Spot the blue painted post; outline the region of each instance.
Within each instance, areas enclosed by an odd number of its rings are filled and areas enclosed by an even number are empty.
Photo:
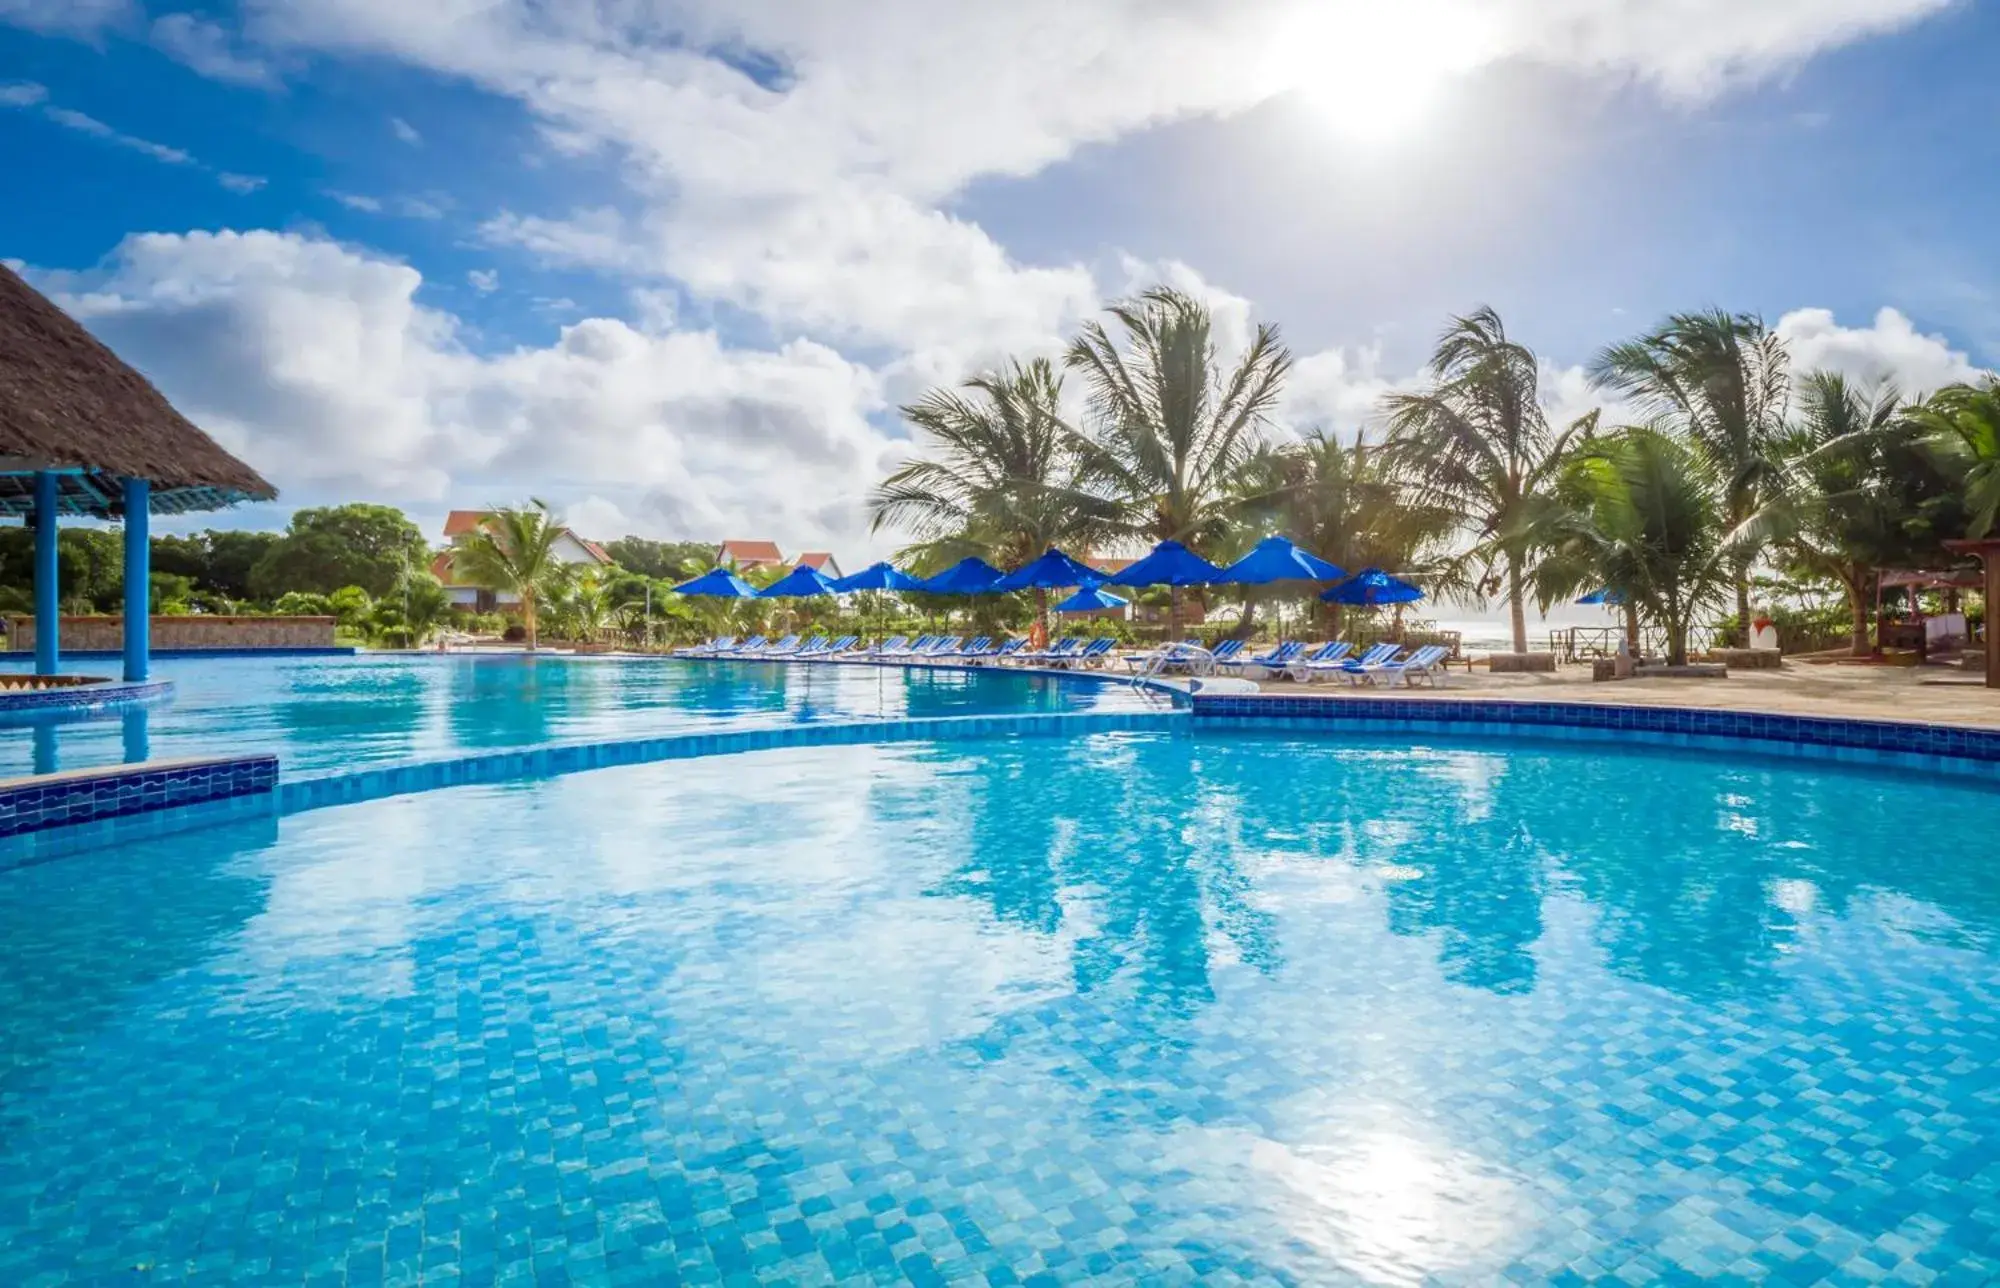
[[[122,626],[124,678],[127,682],[139,682],[148,679],[150,642],[150,545],[149,520],[150,486],[148,480],[128,477],[123,484],[124,514],[124,616]]]
[[[34,594],[36,623],[35,632],[35,668],[38,675],[57,674],[59,662],[58,509],[58,475],[49,471],[39,471],[35,477],[35,509]]]

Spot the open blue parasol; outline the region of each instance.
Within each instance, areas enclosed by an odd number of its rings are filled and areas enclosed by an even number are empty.
[[[1061,613],[1074,613],[1111,610],[1129,605],[1129,600],[1106,591],[1097,585],[1085,587],[1055,606],[1054,611]]]
[[[1614,589],[1602,588],[1575,600],[1578,605],[1611,606],[1621,606],[1624,602],[1621,594]]]
[[[1176,586],[1213,584],[1223,580],[1223,571],[1188,549],[1180,542],[1169,540],[1159,543],[1148,555],[1107,579],[1108,584],[1126,587],[1165,585]]]
[[[1361,606],[1389,605],[1412,602],[1424,598],[1424,591],[1379,569],[1369,568],[1321,595],[1322,601]]]
[[[924,592],[936,594],[973,594],[992,593],[1003,573],[977,557],[968,557],[935,576],[922,582],[918,589]]]
[[[757,593],[760,598],[808,597],[835,593],[835,583],[812,566],[802,563],[795,567],[781,579]]]
[[[1030,589],[1049,589],[1096,585],[1105,580],[1105,574],[1093,569],[1054,547],[1050,547],[1044,554],[1001,578],[993,587],[998,591],[1014,591]]]
[[[834,582],[834,589],[840,593],[863,591],[906,591],[922,589],[922,581],[897,569],[887,562],[879,562],[852,575]]]
[[[683,595],[728,598],[755,598],[758,592],[729,569],[718,567],[689,581],[673,587],[674,592]]]
[[[1264,539],[1249,553],[1223,570],[1221,581],[1228,584],[1263,585],[1287,581],[1312,581],[1335,582],[1348,577],[1345,570],[1299,547],[1284,536],[1273,535]]]

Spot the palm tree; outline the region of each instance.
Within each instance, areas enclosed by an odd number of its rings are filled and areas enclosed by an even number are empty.
[[[1473,542],[1447,571],[1458,579],[1477,569],[1469,597],[1479,599],[1504,586],[1515,653],[1527,652],[1525,591],[1535,545],[1534,524],[1561,469],[1571,435],[1594,417],[1558,433],[1550,426],[1539,396],[1539,362],[1531,350],[1508,337],[1502,319],[1488,306],[1454,319],[1438,340],[1429,365],[1430,387],[1422,392],[1390,395],[1384,402],[1389,431],[1384,447],[1387,462],[1405,482],[1417,505],[1456,516],[1472,532]]]
[[[1454,561],[1434,558],[1459,527],[1456,512],[1426,503],[1403,485],[1382,448],[1359,437],[1347,444],[1325,430],[1312,430],[1302,440],[1271,450],[1260,497],[1251,513],[1312,553],[1351,572],[1372,566],[1393,569],[1426,585],[1433,595],[1468,589],[1454,578]],[[1344,606],[1335,603],[1320,604],[1328,631],[1338,635]]]
[[[1647,416],[1687,438],[1726,483],[1724,520],[1733,531],[1750,521],[1779,475],[1777,445],[1785,436],[1790,389],[1789,356],[1782,340],[1756,316],[1715,310],[1673,315],[1652,332],[1604,350],[1592,365],[1592,379],[1599,388],[1635,402]],[[1738,622],[1748,638],[1750,569],[1757,550],[1748,545],[1737,548],[1734,578]]]
[[[1225,372],[1216,352],[1209,306],[1188,294],[1158,286],[1108,309],[1123,334],[1116,340],[1097,320],[1087,323],[1068,351],[1066,365],[1083,373],[1088,387],[1089,435],[1074,438],[1087,475],[1120,501],[1122,533],[1153,541],[1176,540],[1198,550],[1222,539],[1244,502],[1237,485],[1278,403],[1293,360],[1274,326],[1259,325],[1243,355]],[[1170,631],[1179,633],[1180,588],[1171,591]]]
[[[1084,551],[1117,530],[1117,505],[1086,487],[1074,433],[1061,417],[1062,379],[1049,360],[1039,359],[973,377],[958,390],[934,389],[900,411],[933,452],[900,467],[870,496],[871,531],[897,525],[919,539],[903,557],[939,566],[976,553],[1005,568],[1028,562],[1053,545]],[[1046,592],[1036,591],[1037,611],[1046,626]]]
[[[1947,386],[1907,410],[1908,421],[1946,470],[1961,480],[1960,489],[1968,513],[1964,536],[1977,539],[1989,534],[2000,514],[2000,376],[1988,376],[1978,383]]]
[[[1667,636],[1669,664],[1685,664],[1689,631],[1696,613],[1725,599],[1736,548],[1727,540],[1721,521],[1728,489],[1704,455],[1677,437],[1649,428],[1634,428],[1589,444],[1566,461],[1560,517],[1543,516],[1536,533],[1551,552],[1537,573],[1540,585],[1561,595],[1588,581],[1616,591],[1630,609],[1661,627]],[[1557,586],[1566,575],[1569,586]]]
[[[461,579],[479,586],[516,595],[520,604],[527,648],[533,652],[537,646],[537,606],[546,588],[565,566],[555,548],[565,530],[545,502],[535,498],[527,507],[502,507],[489,511],[478,529],[458,538],[454,550],[454,567]]]

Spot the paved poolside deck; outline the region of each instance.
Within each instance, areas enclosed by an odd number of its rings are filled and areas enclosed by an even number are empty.
[[[2000,690],[1986,689],[1981,675],[1948,668],[1789,663],[1774,671],[1737,671],[1718,679],[1641,679],[1593,683],[1589,666],[1567,666],[1552,675],[1491,675],[1482,669],[1454,669],[1439,689],[1380,686],[1351,687],[1343,682],[1303,685],[1285,681],[1262,681],[1259,686],[1264,694],[1319,697],[1335,701],[1351,696],[1394,697],[1417,701],[1443,696],[1507,700],[1673,706],[1903,721],[2000,729]]]

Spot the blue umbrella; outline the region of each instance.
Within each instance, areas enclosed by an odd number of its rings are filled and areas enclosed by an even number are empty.
[[[727,598],[747,598],[756,597],[757,591],[728,569],[718,567],[694,579],[671,588],[676,593],[691,596],[703,596]]]
[[[1056,606],[1055,611],[1065,613],[1099,611],[1124,607],[1130,602],[1121,597],[1103,590],[1101,586],[1094,585],[1085,587]]]
[[[1370,606],[1406,603],[1422,599],[1425,595],[1419,588],[1378,569],[1369,568],[1319,596],[1324,601],[1352,605]]]
[[[971,594],[992,593],[1002,573],[977,557],[967,557],[943,572],[921,583],[920,588],[924,592],[938,594]]]
[[[1340,581],[1347,577],[1345,570],[1302,549],[1283,536],[1273,535],[1264,539],[1248,554],[1223,570],[1222,582],[1243,585],[1263,585],[1284,581]]]
[[[879,562],[848,577],[839,580],[834,583],[834,589],[840,593],[859,591],[905,591],[922,589],[922,581],[899,570],[887,562]]]
[[[1179,542],[1168,540],[1160,543],[1145,557],[1107,579],[1108,584],[1127,587],[1163,585],[1180,586],[1216,583],[1224,579],[1222,570],[1192,552]]]
[[[1055,547],[1050,547],[1043,555],[1001,578],[993,587],[997,591],[1062,588],[1095,585],[1106,579],[1104,574],[1078,561]]]
[[[1601,588],[1574,601],[1581,605],[1619,606],[1623,604],[1623,597],[1617,590],[1608,588]]]
[[[836,588],[833,581],[808,564],[800,563],[781,579],[758,593],[760,598],[809,597],[834,593]]]

